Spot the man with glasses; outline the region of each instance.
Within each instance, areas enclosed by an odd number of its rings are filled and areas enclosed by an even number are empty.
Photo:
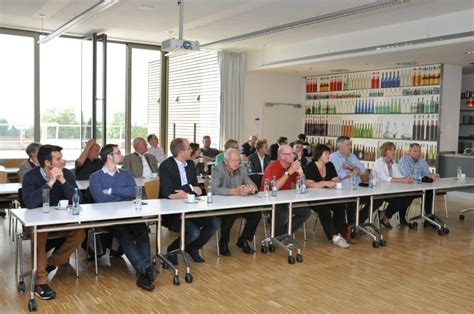
[[[201,195],[202,191],[198,184],[194,162],[190,160],[192,150],[187,139],[181,138],[176,138],[170,144],[170,152],[173,155],[160,164],[160,198],[166,198],[174,200],[185,200],[188,194]],[[210,238],[220,227],[220,219],[216,217],[191,218],[185,220],[185,239],[186,251],[196,263],[203,263],[206,261],[199,255],[199,250],[208,242]],[[163,218],[163,225],[169,228],[170,230],[179,232],[181,224],[180,215],[165,215]],[[180,239],[178,238],[167,247],[168,260],[177,266],[177,260],[176,253],[180,245]]]
[[[71,204],[75,188],[77,188],[74,176],[70,170],[64,168],[65,162],[61,153],[62,147],[51,145],[44,145],[39,148],[37,157],[40,166],[31,170],[24,175],[22,186],[22,198],[27,208],[32,209],[42,206],[43,200],[43,189],[49,190],[49,196],[50,204],[58,204],[59,200],[67,199]],[[54,236],[65,239],[61,246],[55,250],[51,256],[47,259],[47,242],[48,232],[42,232],[37,234],[37,271],[35,293],[39,298],[46,300],[55,298],[56,293],[48,284],[48,274],[67,261],[71,255],[81,244],[85,237],[83,230],[72,230],[55,232]]]
[[[267,179],[271,182],[274,176],[276,180],[277,190],[287,190],[291,189],[291,184],[295,182],[299,176],[303,176],[303,171],[300,162],[294,160],[294,155],[293,150],[288,144],[283,144],[278,149],[278,159],[271,162],[269,166],[265,170],[261,184],[261,191],[264,190],[265,179]],[[280,236],[286,234],[288,229],[288,204],[276,204],[275,223],[275,236]],[[296,232],[310,216],[311,212],[309,208],[294,208],[293,211],[292,228],[292,232]]]
[[[106,144],[100,152],[100,156],[104,164],[103,168],[94,173],[90,177],[90,192],[92,196],[97,203],[127,201],[135,198],[136,184],[134,178],[128,171],[118,169],[116,166],[122,162],[123,157],[117,145],[111,144]],[[114,225],[107,228],[112,235],[116,238],[127,257],[137,272],[137,278],[136,285],[148,291],[152,291],[155,287],[154,282],[158,272],[155,264],[150,262],[150,242],[148,233],[148,229],[145,223],[134,223],[136,224]]]
[[[130,171],[134,178],[138,178],[143,177],[147,178],[152,177],[152,173],[158,173],[158,162],[155,156],[151,154],[147,153],[147,143],[143,137],[138,137],[133,140],[133,146],[136,151],[127,155],[123,158],[123,169]]]
[[[213,171],[211,184],[213,193],[217,195],[236,196],[245,196],[254,194],[258,191],[257,187],[249,177],[245,166],[240,164],[240,159],[239,150],[231,148],[224,153],[224,162],[214,167]],[[261,217],[261,212],[251,212],[242,215],[246,220],[245,227],[236,244],[244,253],[249,254],[256,253],[247,242],[253,239]],[[237,215],[226,215],[221,218],[221,238],[219,242],[219,248],[220,254],[227,256],[231,255],[228,245],[230,237],[230,232]]]

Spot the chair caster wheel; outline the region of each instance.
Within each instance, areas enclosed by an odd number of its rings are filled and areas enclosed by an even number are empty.
[[[185,276],[185,281],[188,283],[192,283],[193,281],[193,277],[190,273],[186,273]]]
[[[448,233],[449,235],[450,230],[448,228],[444,228],[446,236]]]
[[[18,287],[17,288],[19,293],[22,293],[26,291],[26,286],[24,281],[20,281],[18,284]]]
[[[372,244],[373,246],[373,248],[379,248],[380,245],[378,241],[376,240],[374,240]]]
[[[268,253],[268,247],[266,246],[262,246],[261,249],[261,253],[266,254]]]
[[[288,256],[288,263],[290,264],[294,264],[295,262],[295,258],[292,256]]]
[[[269,252],[273,252],[271,253],[275,252],[276,248],[273,244],[271,244],[268,246]]]
[[[443,227],[439,229],[438,230],[438,235],[443,236],[443,235],[447,235],[449,233],[449,229],[444,227]]]
[[[296,257],[296,262],[300,263],[304,262],[302,261],[304,260],[302,255],[301,254],[297,254]]]
[[[28,305],[28,309],[31,313],[32,312],[37,310],[37,305],[35,300],[33,299],[34,300],[29,300]]]
[[[387,246],[387,241],[383,239],[380,239],[379,242],[380,247],[384,247]]]
[[[175,275],[173,278],[173,284],[176,286],[180,285],[180,280],[179,276]]]
[[[465,218],[465,215],[461,214],[460,213],[459,218],[462,222]]]
[[[410,229],[417,229],[418,225],[418,223],[416,222],[412,222],[414,223],[408,223],[409,230]]]

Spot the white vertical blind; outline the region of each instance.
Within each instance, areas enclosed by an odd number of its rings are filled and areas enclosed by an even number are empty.
[[[161,79],[160,81],[161,75],[160,73],[161,69],[161,60],[158,60],[149,62],[148,67],[148,119],[147,124],[148,130],[148,134],[155,133],[159,139],[160,135],[160,101]]]
[[[217,52],[194,52],[170,57],[169,64],[168,134],[168,147],[173,137],[173,124],[176,128],[176,132],[175,137],[182,137],[187,138],[190,142],[194,141],[194,123],[196,123],[196,142],[201,143],[202,136],[207,135],[211,136],[213,147],[219,147],[220,87],[220,82],[219,69],[217,59]]]

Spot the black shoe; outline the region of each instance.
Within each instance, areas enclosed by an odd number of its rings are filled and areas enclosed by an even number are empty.
[[[385,223],[383,220],[384,219],[380,220],[380,222],[384,227],[388,229],[392,229],[393,228],[391,224],[390,223],[390,222]]]
[[[138,276],[136,284],[145,290],[149,291],[153,291],[155,287],[154,283],[150,280],[146,274],[140,273]]]
[[[46,270],[48,274],[55,270],[56,270],[57,267],[53,265],[49,265],[49,263],[46,267]]]
[[[255,253],[255,250],[249,246],[248,241],[246,240],[239,240],[236,245],[245,253],[247,254],[251,254]]]
[[[145,275],[149,278],[152,283],[154,282],[159,273],[159,272],[157,269],[156,263],[151,263],[153,264],[148,265],[145,270]]]
[[[110,250],[109,257],[121,257],[124,253],[120,250],[121,251]]]
[[[220,255],[225,256],[231,256],[231,252],[228,247],[228,244],[221,244],[223,245],[219,245],[219,251]]]
[[[205,261],[200,255],[198,250],[188,249],[186,249],[186,251],[191,257],[195,263],[205,263]]]
[[[40,299],[47,300],[54,299],[57,293],[46,284],[42,284],[44,285],[36,285],[35,288],[35,295],[39,297]]]

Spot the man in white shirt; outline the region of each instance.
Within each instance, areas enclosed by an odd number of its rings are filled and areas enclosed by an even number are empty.
[[[154,155],[157,160],[159,164],[164,161],[167,157],[163,150],[159,145],[159,140],[156,134],[152,134],[148,135],[147,140],[149,144],[148,151],[146,151],[150,154]]]

